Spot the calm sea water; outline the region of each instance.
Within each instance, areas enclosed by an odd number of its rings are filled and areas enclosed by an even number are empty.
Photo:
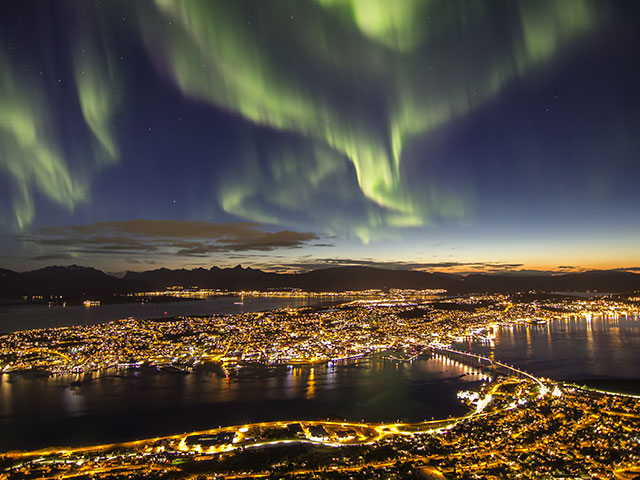
[[[577,317],[566,320],[554,320],[544,325],[521,325],[499,328],[496,332],[495,347],[477,343],[460,343],[457,347],[488,356],[493,354],[495,358],[523,369],[536,375],[554,379],[584,382],[598,382],[632,386],[636,383],[640,384],[640,318],[632,316],[595,316],[593,317]]]
[[[144,303],[110,304],[92,307],[76,306],[58,306],[28,305],[0,306],[0,333],[8,333],[16,331],[31,329],[104,323],[130,317],[141,319],[191,315],[232,314],[283,308],[288,306],[294,308],[321,304],[331,302],[331,299],[307,297],[292,298],[228,297],[213,297],[208,299],[200,300],[160,303]],[[334,301],[347,301],[351,298],[343,297]]]
[[[39,448],[54,445],[77,445],[123,441],[254,421],[311,419],[334,417],[357,421],[416,421],[462,414],[465,410],[455,397],[458,389],[476,386],[482,379],[482,374],[468,366],[437,358],[422,358],[410,363],[400,363],[375,355],[342,364],[278,369],[242,369],[229,379],[213,372],[200,371],[186,375],[161,372],[149,368],[95,378],[83,376],[81,385],[73,384],[77,377],[40,378],[23,375],[0,375],[0,451]],[[521,325],[497,329],[494,347],[477,343],[464,343],[457,346],[513,364],[537,375],[560,380],[570,380],[621,391],[640,391],[640,319],[633,317],[595,317],[553,321],[546,325]],[[167,307],[167,315],[186,314],[184,307],[193,308],[189,313],[215,313],[210,307],[217,305],[219,314],[241,308],[259,310],[284,306],[281,300],[245,299],[244,305],[233,305],[233,299],[185,304],[107,306],[96,309],[39,309],[48,312],[79,312],[74,318],[60,322],[39,312],[21,316],[21,324],[30,327],[66,324],[93,323],[131,315],[139,307],[139,317],[155,317]]]
[[[117,442],[257,421],[335,418],[374,421],[416,421],[462,414],[466,411],[456,397],[457,391],[465,386],[477,385],[485,376],[471,367],[447,360],[428,358],[401,363],[375,355],[339,364],[275,369],[243,369],[229,379],[212,372],[195,372],[187,375],[161,372],[148,368],[131,371],[123,375],[104,376],[83,382],[80,386],[70,386],[75,377],[37,378],[20,375],[0,375],[0,451],[40,448],[55,445],[76,445]]]

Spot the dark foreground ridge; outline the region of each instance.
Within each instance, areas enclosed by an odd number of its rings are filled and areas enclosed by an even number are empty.
[[[592,271],[581,273],[550,275],[483,274],[460,275],[404,270],[393,270],[359,266],[327,268],[298,274],[279,274],[238,266],[233,268],[187,269],[172,270],[164,268],[142,272],[129,272],[122,278],[109,275],[97,269],[73,265],[69,266],[53,266],[21,273],[0,268],[0,298],[10,299],[36,295],[45,296],[57,295],[72,299],[77,299],[87,296],[101,297],[130,292],[160,290],[172,285],[193,286],[210,289],[239,290],[264,290],[282,288],[297,288],[308,291],[338,291],[395,288],[414,289],[443,288],[452,293],[476,293],[539,291],[594,291],[614,293],[640,291],[640,274],[616,271]]]

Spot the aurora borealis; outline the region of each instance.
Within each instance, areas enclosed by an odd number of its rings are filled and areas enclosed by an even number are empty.
[[[479,0],[264,0],[212,1],[198,0],[25,2],[9,0],[0,4],[0,237],[3,267],[25,270],[51,264],[84,264],[115,272],[170,266],[250,265],[271,270],[295,270],[325,265],[370,263],[451,271],[566,270],[597,268],[640,268],[640,194],[636,184],[640,171],[640,59],[638,55],[640,7],[631,2],[576,0],[519,1]]]

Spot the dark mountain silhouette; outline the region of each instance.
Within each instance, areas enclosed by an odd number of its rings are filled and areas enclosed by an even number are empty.
[[[505,275],[473,274],[463,277],[461,291],[466,292],[508,292],[538,290],[550,292],[559,291],[593,291],[615,293],[635,291],[640,289],[640,275],[628,272],[616,271],[588,271],[588,272],[553,275]]]
[[[351,267],[335,267],[316,270],[296,275],[289,275],[291,286],[302,288],[311,291],[337,291],[394,288],[419,289],[436,288],[452,288],[460,283],[461,277],[446,274],[404,270],[393,270],[359,266]]]
[[[74,265],[68,267],[48,267],[28,272],[20,273],[4,270],[0,270],[0,298],[15,298],[27,295],[40,295],[44,296],[59,295],[66,297],[109,295],[122,291],[123,287],[121,280],[94,268],[82,267]]]
[[[487,274],[458,275],[404,270],[393,270],[362,266],[326,268],[298,274],[279,274],[238,266],[233,268],[187,269],[172,270],[164,268],[142,272],[127,272],[124,278],[118,278],[92,268],[74,265],[69,267],[56,266],[20,273],[0,268],[0,298],[19,298],[25,296],[63,296],[69,299],[77,299],[85,297],[106,297],[114,294],[138,291],[157,291],[173,285],[192,286],[214,289],[245,290],[265,290],[275,288],[299,288],[309,291],[336,291],[391,288],[410,288],[414,289],[443,288],[453,293],[489,292],[556,291],[574,291],[627,292],[640,290],[640,274],[616,271],[598,271],[553,275]]]
[[[142,272],[127,272],[123,280],[129,283],[141,291],[148,291],[162,289],[172,285],[191,286],[197,286],[201,288],[238,290],[247,289],[256,289],[275,288],[284,286],[280,275],[249,268],[244,268],[239,265],[233,268],[222,269],[214,266],[210,269],[199,268],[192,270],[181,269],[177,270],[172,270],[164,268]]]
[[[52,295],[73,298],[83,296],[97,296],[110,295],[121,291],[126,288],[118,278],[108,275],[98,269],[74,265],[65,267],[61,266],[54,266],[27,272],[19,273],[8,270],[0,270],[0,298],[17,298],[28,295],[29,296],[38,295],[47,297]]]

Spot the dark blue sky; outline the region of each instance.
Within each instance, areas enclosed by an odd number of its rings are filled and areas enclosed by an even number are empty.
[[[377,0],[184,1],[2,2],[0,8],[0,186],[2,266],[22,271],[50,264],[85,264],[111,271],[136,270],[166,266],[252,265],[275,270],[302,269],[325,265],[382,263],[387,265],[455,271],[558,270],[640,267],[639,160],[640,102],[639,8],[636,3],[580,0],[535,1]]]

